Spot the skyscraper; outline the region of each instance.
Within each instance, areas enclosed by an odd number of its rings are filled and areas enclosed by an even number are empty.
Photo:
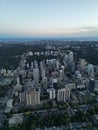
[[[68,59],[69,57],[70,64],[73,60],[73,52],[69,52]]]
[[[88,71],[87,69],[88,73],[89,77],[90,75],[90,78],[94,78],[94,66],[92,64],[88,64]]]

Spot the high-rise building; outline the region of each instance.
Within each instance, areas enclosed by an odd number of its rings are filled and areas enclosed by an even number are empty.
[[[17,77],[17,82],[18,86],[20,83],[20,79],[21,78]]]
[[[38,84],[39,80],[39,68],[34,68],[33,71],[33,75],[34,83],[37,84]]]
[[[52,84],[55,89],[57,89],[57,82],[58,84],[57,78],[53,78],[52,80]]]
[[[19,92],[19,99],[21,103],[26,103],[26,93],[24,92]]]
[[[61,82],[63,80],[64,76],[64,72],[61,68],[61,70],[59,70],[60,80]]]
[[[43,83],[46,76],[45,65],[45,63],[44,62],[40,62],[41,75],[42,81]]]
[[[22,85],[20,83],[20,79],[21,78],[17,77],[17,83],[14,88],[14,91],[17,92],[22,91]]]
[[[87,65],[87,61],[86,63],[85,59],[80,59],[80,67],[82,68]]]
[[[70,98],[70,89],[68,88],[61,88],[63,89],[59,89],[57,92],[57,101],[59,102],[60,101],[64,101],[64,102],[69,100]]]
[[[74,61],[73,60],[73,52],[69,52],[69,53],[68,57],[70,62]]]
[[[94,66],[92,64],[88,64],[88,71],[87,69],[88,75],[91,77],[89,78],[94,78]]]
[[[34,66],[32,61],[31,64],[31,70],[33,70]]]
[[[49,88],[50,89],[47,89],[48,94],[49,92],[49,99],[51,100],[56,98],[56,90],[53,88]]]
[[[36,106],[34,105],[39,105],[40,103],[40,91],[32,90],[34,91],[26,92],[26,104],[29,105]]]
[[[38,62],[36,61],[34,61],[34,68],[38,68]]]
[[[89,84],[88,88],[91,93],[95,92],[94,91],[95,85],[95,80],[91,78],[90,77]]]
[[[29,67],[29,63],[27,63],[26,66],[27,70]]]
[[[69,55],[65,54],[64,59],[64,65],[67,66],[68,62],[68,56]]]
[[[95,89],[94,90],[98,92],[98,80],[95,80]]]
[[[42,74],[41,72],[42,76],[42,80],[44,83],[44,80],[46,76],[46,74],[45,69],[42,69]]]
[[[71,65],[71,73],[74,73],[75,71],[75,62],[72,62]]]
[[[59,69],[59,66],[60,64],[58,60],[56,62],[56,69]]]

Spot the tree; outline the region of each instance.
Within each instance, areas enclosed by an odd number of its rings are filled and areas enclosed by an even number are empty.
[[[36,128],[36,127],[33,123],[31,126],[31,130],[35,130]]]

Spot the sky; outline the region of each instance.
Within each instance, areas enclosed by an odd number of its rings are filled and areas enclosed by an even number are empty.
[[[98,29],[98,0],[0,0],[0,37],[97,37]]]

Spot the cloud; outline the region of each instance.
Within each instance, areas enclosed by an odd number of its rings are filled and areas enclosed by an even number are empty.
[[[79,35],[84,36],[97,36],[98,34],[97,35],[98,31],[98,26],[81,26],[83,27],[71,28],[57,28],[57,33],[58,35],[71,36],[81,36]]]
[[[59,26],[59,28],[54,26],[55,27],[47,28],[49,27],[45,28],[38,29],[40,28],[33,28],[23,29],[19,28],[21,29],[17,28],[15,31],[15,29],[9,30],[5,29],[7,30],[4,30],[4,32],[0,33],[1,37],[2,36],[1,34],[5,35],[6,36],[7,34],[11,36],[11,35],[14,36],[14,35],[17,36],[15,35],[19,36],[17,35],[22,36],[32,36],[30,37],[35,36],[44,36],[42,37],[47,36],[51,36],[56,37],[54,36],[59,37],[59,36],[62,37],[98,37],[97,34],[98,36],[98,26],[83,26],[79,27],[67,28],[63,27],[65,28],[60,28]]]

